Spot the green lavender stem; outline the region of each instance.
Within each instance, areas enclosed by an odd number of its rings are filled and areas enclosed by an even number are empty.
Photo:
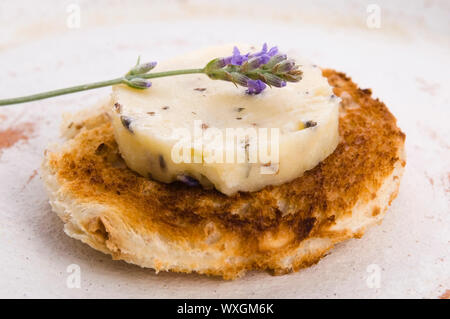
[[[49,98],[72,93],[100,88],[123,83],[125,79],[126,80],[130,80],[134,78],[143,78],[147,79],[171,76],[179,75],[190,74],[204,73],[204,69],[184,69],[180,70],[177,70],[153,73],[143,74],[134,76],[130,76],[122,77],[110,80],[98,82],[61,89],[36,94],[32,95],[0,100],[0,106],[3,106],[28,102]]]

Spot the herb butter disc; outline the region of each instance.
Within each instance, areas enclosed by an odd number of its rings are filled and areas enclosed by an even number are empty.
[[[110,112],[115,135],[121,154],[129,168],[144,176],[166,183],[180,181],[192,186],[199,184],[207,188],[213,187],[228,196],[240,191],[256,191],[268,185],[278,185],[299,177],[307,170],[311,169],[333,152],[338,143],[338,112],[340,99],[333,95],[333,90],[319,68],[300,59],[295,59],[303,73],[303,79],[295,83],[288,83],[284,88],[268,88],[259,95],[245,94],[245,88],[235,86],[229,82],[212,80],[202,74],[196,74],[153,79],[153,86],[147,90],[140,90],[121,85],[113,87]],[[173,59],[159,64],[155,72],[185,68],[202,67],[213,58],[227,56],[232,52],[232,46],[209,48]],[[252,51],[249,47],[241,47],[243,52]]]

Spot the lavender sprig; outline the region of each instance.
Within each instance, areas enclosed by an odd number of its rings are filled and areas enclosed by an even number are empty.
[[[288,59],[286,55],[279,53],[277,47],[273,47],[269,50],[266,43],[260,52],[241,54],[238,48],[234,47],[233,54],[228,57],[212,59],[204,68],[174,70],[161,72],[150,73],[156,66],[156,62],[145,63],[141,64],[139,58],[135,66],[128,71],[124,76],[115,79],[71,87],[37,94],[15,98],[0,100],[0,106],[22,103],[44,99],[72,93],[94,89],[119,84],[123,84],[136,89],[148,89],[152,84],[149,79],[161,77],[189,74],[195,74],[202,73],[214,80],[222,80],[229,81],[237,86],[239,85],[247,88],[246,92],[252,95],[261,93],[267,86],[282,87],[286,86],[286,82],[297,82],[301,80],[302,76],[302,72],[292,59]]]
[[[299,82],[302,78],[302,72],[292,59],[287,59],[286,55],[278,52],[278,47],[272,47],[269,51],[265,43],[261,51],[253,54],[241,54],[238,48],[234,46],[233,55],[228,57],[215,59],[208,63],[205,69],[205,74],[212,79],[230,81],[236,85],[240,85],[248,88],[246,92],[249,94],[259,94],[266,88],[266,84],[271,87],[282,87],[286,86],[286,82]]]

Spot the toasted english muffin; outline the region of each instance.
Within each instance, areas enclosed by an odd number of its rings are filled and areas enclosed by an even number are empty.
[[[63,221],[66,234],[118,259],[160,271],[191,272],[221,276],[226,279],[234,279],[249,270],[268,270],[276,274],[288,273],[314,264],[339,241],[362,236],[367,227],[380,222],[397,193],[405,164],[404,149],[405,136],[396,125],[396,120],[382,102],[372,99],[370,89],[360,90],[345,74],[325,69],[322,74],[327,77],[336,94],[342,98],[339,129],[340,142],[335,152],[310,171],[290,182],[277,186],[269,186],[257,192],[241,193],[228,197],[215,190],[208,190],[179,183],[165,184],[142,177],[127,168],[120,156],[108,115],[102,108],[81,113],[67,121],[63,135],[67,140],[64,144],[47,149],[42,168],[42,176],[49,194],[51,206]]]

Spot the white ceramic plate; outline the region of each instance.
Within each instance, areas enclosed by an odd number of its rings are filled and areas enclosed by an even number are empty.
[[[128,1],[34,1],[16,0],[0,2],[0,99],[114,77],[129,69],[139,54],[146,60],[160,60],[203,46],[224,43],[248,43],[278,45],[283,51],[299,53],[321,65],[346,72],[362,87],[372,87],[375,96],[383,100],[398,119],[398,124],[406,134],[407,165],[398,198],[394,201],[382,225],[372,228],[361,240],[351,240],[338,246],[315,266],[293,274],[275,277],[261,272],[250,273],[241,279],[229,282],[197,275],[161,273],[116,261],[65,235],[62,223],[50,209],[38,172],[46,144],[58,140],[62,112],[84,108],[108,94],[108,88],[0,109],[0,277],[0,297],[154,297],[158,298],[247,297],[341,298],[348,297],[414,297],[437,298],[450,290],[450,83],[448,79],[450,72],[450,6],[448,1],[413,1],[405,2],[367,1]],[[80,288],[70,288],[72,271],[79,268],[81,276]],[[79,28],[76,13],[80,13]]]

